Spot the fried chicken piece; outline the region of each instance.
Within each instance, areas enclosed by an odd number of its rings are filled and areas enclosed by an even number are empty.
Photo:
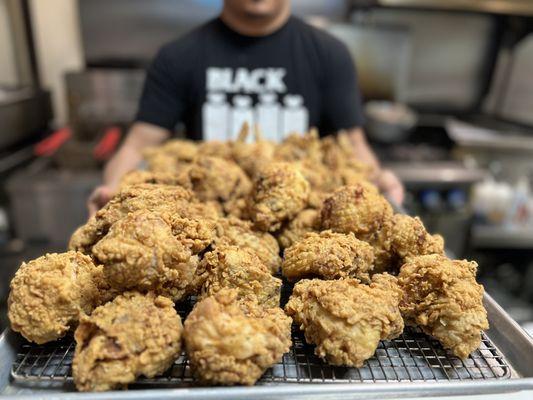
[[[149,171],[159,173],[171,173],[178,172],[188,163],[192,162],[198,153],[198,146],[194,141],[174,139],[176,140],[170,140],[161,146],[146,149],[143,153],[143,157],[147,163]]]
[[[374,255],[372,247],[366,242],[356,239],[353,233],[348,234],[336,233],[329,231],[323,231],[319,233],[308,233],[304,238],[285,250],[282,265],[282,273],[290,282],[305,278],[319,277],[324,279],[357,278],[364,281],[369,281],[369,272],[373,269]]]
[[[251,177],[255,176],[256,172],[263,166],[272,161],[276,145],[274,142],[263,139],[260,129],[256,126],[254,130],[254,141],[251,143],[247,143],[247,139],[249,134],[249,126],[245,121],[237,139],[232,145],[232,156],[236,163]]]
[[[368,179],[374,172],[369,165],[357,160],[353,150],[353,145],[350,139],[346,133],[340,133],[335,136],[328,136],[321,141],[321,148],[323,156],[323,163],[331,170],[337,171],[345,169],[366,179]]]
[[[198,149],[198,155],[206,156],[210,156],[222,158],[228,160],[232,160],[232,143],[228,141],[217,141],[213,140],[211,141],[204,141],[199,144]]]
[[[69,243],[69,249],[79,251],[90,254],[92,248],[109,230],[112,225],[129,213],[141,210],[166,213],[184,218],[195,219],[217,219],[219,215],[218,211],[210,204],[199,203],[191,191],[178,186],[173,186],[158,184],[138,184],[126,187],[111,199],[106,206],[101,209],[87,223],[76,230]]]
[[[251,193],[249,207],[250,216],[256,227],[261,230],[273,232],[281,228],[283,223],[293,218],[306,207],[310,191],[309,183],[307,181],[294,165],[288,163],[278,162],[264,167],[258,171],[254,181],[254,187]]]
[[[83,316],[75,333],[76,346],[72,369],[74,381],[79,391],[104,391],[126,387],[141,375],[151,378],[166,371],[180,354],[183,329],[180,316],[176,313],[172,301],[165,297],[128,292],[117,297],[111,302],[99,307],[89,316]]]
[[[315,190],[311,190],[309,195],[308,206],[309,208],[320,211],[322,209],[324,201],[332,194],[328,192],[319,191]],[[320,223],[320,216],[319,214],[318,220]]]
[[[274,159],[279,161],[294,162],[292,161],[308,160],[315,163],[322,163],[322,154],[320,141],[317,129],[311,129],[310,131],[304,134],[300,132],[289,134],[276,148],[274,154]]]
[[[393,211],[389,203],[378,191],[376,187],[366,181],[352,186],[344,186],[338,189],[324,201],[321,211],[321,223],[322,229],[330,229],[337,232],[346,233],[353,232],[358,239],[368,242],[374,247],[376,272],[391,271],[395,264],[391,246],[391,235]]]
[[[421,220],[417,217],[412,217],[400,214],[396,214],[393,218],[392,229],[392,248],[396,255],[400,257],[403,261],[410,257],[422,255],[435,254],[444,254],[444,241],[441,235],[432,235],[427,232]]]
[[[254,297],[239,300],[238,290],[225,288],[216,294],[198,302],[184,323],[184,333],[186,349],[192,370],[201,382],[208,384],[233,385],[238,384],[253,385],[261,376],[265,370],[281,360],[283,354],[289,350],[291,343],[291,319],[279,308],[265,308],[259,305]]]
[[[128,186],[140,184],[161,184],[175,186],[181,186],[191,190],[191,184],[185,170],[183,173],[171,172],[154,172],[142,170],[135,170],[124,175],[120,182],[119,191],[123,190]]]
[[[365,361],[374,354],[380,340],[397,338],[402,332],[404,325],[398,306],[401,296],[401,292],[398,287],[395,278],[389,275],[375,275],[374,280],[370,285],[361,284],[357,279],[348,279],[324,281],[317,279],[300,281],[295,286],[285,310],[303,330],[307,342],[316,345],[315,352],[319,357],[324,358],[331,364],[361,367]]]
[[[91,250],[93,246],[104,234],[104,232],[100,230],[99,224],[94,215],[87,222],[87,223],[77,228],[71,236],[68,245],[68,249],[72,251],[78,251],[84,254],[91,254]]]
[[[377,190],[373,185],[360,183],[352,186],[345,186],[338,189],[328,198],[324,202],[321,212],[321,221],[323,229],[330,229],[337,232],[346,233],[353,232],[357,238],[364,240],[379,231],[387,220],[391,219],[393,215],[393,211],[391,206],[383,196],[379,194]]]
[[[398,258],[392,249],[392,219],[385,218],[382,225],[378,230],[369,235],[362,236],[362,240],[363,240],[370,244],[373,248],[375,256],[374,267],[372,273],[381,273],[386,272],[393,273],[397,273],[398,263]]]
[[[174,220],[170,216],[145,210],[140,210],[128,215],[114,224],[109,231],[92,249],[93,257],[103,264],[106,278],[113,288],[124,290],[152,291],[177,301],[197,290],[196,270],[199,262],[198,253],[210,245],[213,239],[214,222],[210,226],[203,226],[197,221],[185,220],[181,218]]]
[[[238,290],[239,298],[243,298],[251,295],[256,297],[259,304],[268,307],[278,307],[280,303],[281,280],[272,276],[268,267],[263,264],[256,254],[247,249],[242,249],[236,246],[220,246],[213,251],[206,253],[198,269],[198,273],[202,282],[200,298],[205,298],[215,294],[224,288],[233,288]]]
[[[290,221],[281,229],[277,235],[277,239],[280,246],[283,249],[287,248],[304,237],[307,233],[316,231],[319,226],[319,212],[314,209],[305,209],[298,214],[294,219]]]
[[[235,162],[216,157],[207,157],[203,156],[196,159],[189,171],[189,175],[193,190],[199,200],[205,202],[212,201],[216,201],[220,203],[226,215],[233,206],[242,198],[244,206],[244,199],[250,192],[252,188],[252,184],[248,177],[245,173]]]
[[[442,255],[434,254],[409,258],[407,262],[402,266],[398,278],[399,284],[404,293],[400,306],[401,311],[408,324],[418,325],[425,333],[434,337],[446,348],[451,350],[455,355],[463,359],[480,346],[481,338],[481,332],[489,328],[486,311],[483,305],[483,286],[477,283],[475,278],[477,269],[477,263],[464,260],[451,260]]]
[[[262,263],[266,265],[274,275],[278,272],[281,264],[280,251],[277,241],[273,236],[265,232],[253,231],[250,221],[243,221],[233,217],[228,218],[222,218],[217,221],[216,228],[216,235],[214,244],[214,248],[225,245],[234,245],[244,249],[250,250],[258,256]]]
[[[13,330],[22,334],[27,340],[40,344],[55,340],[63,336],[76,325],[81,313],[90,313],[101,301],[100,285],[103,280],[103,270],[101,266],[95,266],[91,258],[78,252],[71,251],[64,253],[47,254],[31,261],[22,264],[11,281],[8,302],[8,316]]]

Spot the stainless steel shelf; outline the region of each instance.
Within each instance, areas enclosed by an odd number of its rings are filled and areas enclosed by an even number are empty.
[[[471,245],[476,248],[505,249],[533,249],[533,228],[529,227],[513,227],[487,226],[473,226],[471,234]]]
[[[470,0],[378,0],[379,4],[385,6],[413,8],[423,8],[441,10],[452,10],[459,11],[480,12],[496,14],[529,16],[533,15],[533,3],[529,0],[478,0],[474,1]]]

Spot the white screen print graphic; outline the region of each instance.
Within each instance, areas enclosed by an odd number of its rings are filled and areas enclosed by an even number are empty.
[[[285,68],[261,68],[250,70],[243,68],[227,68],[209,67],[206,72],[206,88],[207,100],[202,109],[203,135],[204,140],[223,140],[236,138],[243,122],[247,122],[252,126],[258,123],[267,139],[274,140],[282,139],[286,134],[294,132],[302,133],[308,130],[309,115],[302,96],[288,93],[284,80],[286,73]],[[258,99],[255,106],[251,95]]]

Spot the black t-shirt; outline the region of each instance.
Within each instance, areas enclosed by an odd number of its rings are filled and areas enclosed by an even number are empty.
[[[212,20],[179,39],[163,47],[159,52],[149,68],[137,116],[138,121],[146,122],[173,130],[179,121],[185,125],[187,136],[192,139],[219,140],[235,138],[244,121],[260,126],[265,137],[278,141],[290,132],[305,132],[310,127],[317,127],[322,134],[361,126],[363,121],[360,94],[357,83],[355,68],[348,50],[341,42],[330,35],[307,24],[292,16],[284,26],[272,34],[261,37],[250,37],[239,34],[232,30],[219,19]]]

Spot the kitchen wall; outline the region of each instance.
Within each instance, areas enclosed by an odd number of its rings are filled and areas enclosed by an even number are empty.
[[[18,84],[18,77],[16,67],[16,60],[14,56],[14,42],[11,34],[8,16],[8,4],[7,0],[0,0],[0,85],[4,85],[9,86]]]
[[[36,49],[42,84],[52,91],[54,112],[54,126],[63,126],[67,121],[67,110],[64,77],[65,72],[82,69],[84,65],[82,46],[79,28],[78,4],[76,0],[30,0],[31,14],[34,26],[34,33]]]

